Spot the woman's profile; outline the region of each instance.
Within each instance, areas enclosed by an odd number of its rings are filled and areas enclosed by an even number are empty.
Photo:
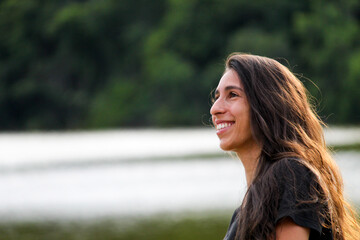
[[[248,54],[234,53],[227,57],[225,71],[216,89],[213,104],[210,111],[215,128],[220,141],[220,146],[223,150],[235,152],[243,164],[248,188],[241,205],[234,213],[224,240],[239,239],[243,240],[256,239],[347,239],[360,240],[360,227],[354,211],[344,198],[343,193],[343,182],[338,168],[327,149],[323,136],[322,123],[309,104],[306,90],[300,81],[284,66],[275,60],[269,58]]]

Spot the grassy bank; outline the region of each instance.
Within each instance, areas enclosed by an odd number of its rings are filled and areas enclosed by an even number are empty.
[[[126,240],[130,239],[133,240],[196,240],[200,239],[215,240],[223,239],[225,233],[227,229],[231,214],[204,214],[194,216],[194,215],[175,217],[177,216],[163,216],[149,217],[134,219],[110,219],[90,222],[86,221],[82,222],[68,222],[14,223],[10,224],[0,223],[0,232],[1,240]]]
[[[160,216],[135,219],[112,219],[89,222],[60,222],[24,223],[0,224],[0,235],[2,240],[96,240],[103,239],[106,240],[120,240],[124,239],[141,240],[166,240],[170,239],[174,240],[187,239],[185,240],[212,239],[217,240],[223,238],[230,220],[231,214],[226,214],[192,215],[179,217],[171,216]]]
[[[360,151],[360,143],[353,143],[355,144],[339,145],[329,146],[330,149],[336,152],[343,151]]]

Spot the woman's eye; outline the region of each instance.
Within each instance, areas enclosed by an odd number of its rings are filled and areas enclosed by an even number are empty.
[[[229,95],[230,98],[234,97],[238,97],[239,95],[238,94],[234,92],[230,92]]]

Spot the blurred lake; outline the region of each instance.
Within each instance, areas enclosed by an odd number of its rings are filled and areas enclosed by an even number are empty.
[[[0,200],[0,221],[66,219],[86,219],[117,216],[123,217],[148,215],[160,213],[192,211],[225,210],[234,209],[240,204],[240,200],[245,191],[245,178],[243,169],[239,160],[220,150],[218,146],[218,140],[214,130],[210,128],[189,128],[185,129],[154,129],[83,132],[17,133],[0,133]],[[360,151],[337,152],[334,156],[342,172],[345,184],[345,191],[349,199],[358,204],[360,203]],[[324,132],[328,144],[333,145],[360,143],[360,128],[330,128]]]

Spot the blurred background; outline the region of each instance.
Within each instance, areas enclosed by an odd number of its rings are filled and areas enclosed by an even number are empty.
[[[356,206],[360,206],[360,142],[360,3],[356,0],[333,1],[307,0],[156,0],[150,1],[108,0],[1,0],[0,5],[0,228],[1,239],[78,239],[222,239],[233,211],[240,203],[245,190],[243,170],[238,160],[219,150],[217,138],[209,123],[210,93],[216,86],[224,68],[224,61],[229,53],[236,51],[268,56],[276,59],[296,73],[312,95],[311,101],[324,121],[331,126],[325,130],[325,137],[343,174],[347,196]]]

